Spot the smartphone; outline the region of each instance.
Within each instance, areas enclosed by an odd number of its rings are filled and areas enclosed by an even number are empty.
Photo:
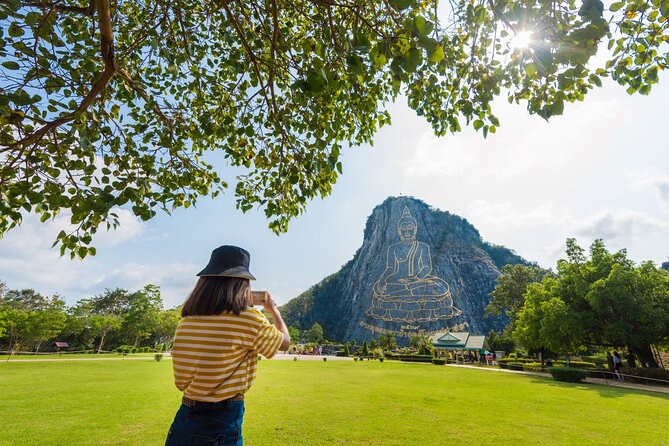
[[[266,291],[252,291],[252,297],[253,305],[262,305],[267,302],[268,302],[269,298],[269,293]]]

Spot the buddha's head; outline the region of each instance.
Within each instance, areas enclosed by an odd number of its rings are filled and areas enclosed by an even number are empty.
[[[403,209],[402,217],[398,220],[398,224],[397,228],[400,239],[404,242],[407,241],[414,241],[416,237],[417,229],[417,222],[411,215],[409,209],[405,206],[404,211]]]

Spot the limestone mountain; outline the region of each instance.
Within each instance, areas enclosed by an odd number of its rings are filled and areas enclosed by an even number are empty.
[[[484,242],[476,229],[463,218],[431,207],[422,201],[411,197],[390,197],[374,209],[366,224],[363,243],[352,259],[338,271],[287,303],[282,310],[286,323],[305,330],[318,321],[323,327],[326,338],[344,341],[356,340],[361,341],[378,337],[379,333],[392,332],[401,341],[419,333],[428,334],[443,330],[461,331],[465,330],[483,334],[504,328],[506,321],[504,317],[486,317],[483,312],[490,300],[489,296],[502,267],[507,264],[528,264],[525,260],[507,248]]]

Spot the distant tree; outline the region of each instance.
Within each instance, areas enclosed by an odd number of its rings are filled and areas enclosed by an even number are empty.
[[[319,323],[314,323],[311,328],[305,331],[304,335],[307,341],[318,344],[322,343],[324,340],[323,328]]]
[[[509,318],[508,331],[512,331],[519,311],[523,306],[528,285],[532,283],[539,282],[546,276],[555,276],[552,272],[543,269],[536,266],[529,266],[518,264],[512,265],[505,265],[496,280],[497,283],[494,289],[490,294],[491,300],[485,311],[487,315],[499,315],[504,314]]]
[[[108,289],[104,292],[91,298],[82,299],[69,309],[69,315],[65,332],[74,339],[79,339],[88,347],[95,340],[95,347],[98,352],[103,349],[106,342],[112,337],[112,343],[122,336],[120,329],[129,309],[130,293],[126,290],[117,288],[112,290]]]
[[[372,339],[369,344],[369,348],[370,350],[374,350],[374,349],[378,348],[378,344],[377,340]]]
[[[586,329],[577,314],[562,300],[556,294],[558,283],[554,278],[547,278],[540,284],[532,284],[528,286],[527,296],[523,306],[518,315],[513,333],[514,337],[525,347],[530,350],[547,351],[559,354],[575,353],[582,344]]]
[[[367,341],[365,341],[363,342],[362,351],[362,355],[365,357],[369,356],[369,347]]]
[[[65,325],[66,318],[65,303],[57,294],[49,298],[31,289],[8,290],[0,303],[7,320],[5,329],[9,337],[10,350],[15,342],[39,352],[44,342],[51,340],[59,334]]]
[[[434,350],[430,336],[424,334],[420,334],[411,337],[410,342],[410,346],[416,350],[418,354],[425,355],[432,354]]]
[[[313,306],[313,293],[311,289],[309,289],[293,299],[292,299],[280,308],[283,319],[288,326],[293,326],[301,330],[306,330],[309,325],[302,325],[307,323],[308,317]]]
[[[350,356],[350,350],[348,342],[345,342],[343,346],[343,356],[348,357]]]
[[[128,309],[123,319],[121,330],[126,339],[135,347],[139,345],[140,341],[149,337],[156,329],[160,322],[160,313],[162,309],[162,300],[160,296],[160,289],[157,285],[148,284],[141,290],[131,293],[128,297]]]
[[[288,329],[291,341],[293,344],[297,344],[300,342],[301,336],[301,331],[297,328],[293,326],[289,326]]]
[[[379,346],[385,351],[390,351],[397,348],[397,342],[395,336],[391,332],[387,332],[379,335],[378,340]]]
[[[583,343],[611,347],[625,347],[640,359],[645,366],[658,367],[651,346],[669,341],[669,275],[651,262],[645,262],[638,266],[628,259],[625,249],[614,253],[607,251],[602,240],[597,240],[590,246],[590,257],[586,256],[585,251],[571,238],[567,242],[567,259],[558,261],[557,278],[547,277],[540,283],[531,284],[528,288],[525,303],[519,313],[514,335],[525,347],[532,349],[544,348],[554,352],[571,352]]]
[[[181,306],[166,310],[161,310],[158,317],[158,321],[153,333],[154,339],[154,343],[161,343],[164,345],[169,345],[173,340],[177,326],[181,318]]]
[[[492,351],[501,351],[510,352],[515,350],[515,342],[511,334],[506,331],[502,333],[497,332],[493,330],[489,333],[487,337],[487,341],[489,346]]]

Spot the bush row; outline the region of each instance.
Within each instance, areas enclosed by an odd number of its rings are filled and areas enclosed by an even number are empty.
[[[136,347],[125,345],[123,345],[118,347],[114,350],[118,353],[150,353],[155,352],[161,350],[159,349],[155,349],[151,347]]]
[[[508,368],[503,365],[510,364],[519,364],[528,365],[531,367],[536,367],[537,363],[540,367],[541,363],[535,358],[510,358],[506,357],[498,360],[499,368]],[[572,367],[582,369],[595,369],[597,365],[593,362],[579,361],[570,361],[569,364]],[[556,366],[567,365],[567,362],[564,360],[553,360],[552,364]]]

